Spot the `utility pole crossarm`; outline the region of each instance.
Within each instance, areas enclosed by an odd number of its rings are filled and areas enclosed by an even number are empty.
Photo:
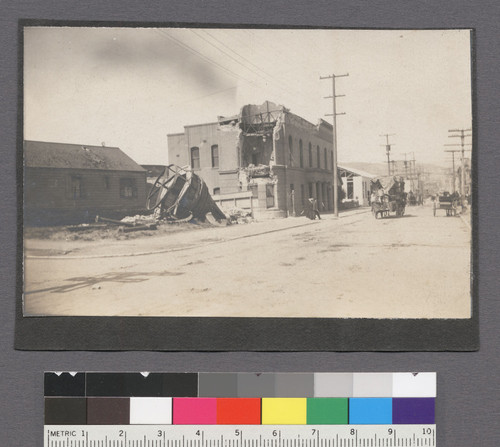
[[[472,134],[466,134],[466,132],[472,132],[471,128],[465,129],[449,129],[448,132],[453,134],[447,136],[450,138],[461,138],[460,144],[445,144],[445,146],[460,146],[460,149],[455,149],[445,150],[445,152],[452,152],[453,174],[453,190],[455,193],[455,153],[460,151],[461,155],[461,164],[460,193],[463,201],[465,194],[465,151],[469,151],[472,149],[466,149],[465,146],[468,145],[472,145],[469,143],[465,143],[465,138],[472,137]]]
[[[385,146],[386,150],[387,159],[388,169],[388,174],[390,177],[391,173],[390,166],[391,162],[390,158],[391,144],[389,144],[389,136],[393,136],[396,134],[391,134],[385,133],[387,134],[382,134],[378,136],[385,137],[386,139],[386,144],[381,146]],[[395,169],[392,170],[395,172]]]
[[[345,112],[337,113],[336,108],[336,98],[346,96],[344,95],[337,95],[335,82],[336,78],[341,77],[346,77],[350,75],[347,72],[346,74],[338,75],[333,74],[328,76],[320,76],[320,80],[332,79],[332,94],[324,99],[332,99],[332,114],[326,114],[326,116],[331,116],[333,124],[332,132],[333,154],[333,190],[334,210],[334,214],[337,219],[338,217],[338,182],[337,159],[337,132],[336,117],[339,115],[345,115]]]

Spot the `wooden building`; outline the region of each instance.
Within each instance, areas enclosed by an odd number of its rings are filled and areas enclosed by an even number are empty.
[[[375,178],[375,175],[361,170],[338,164],[338,170],[339,176],[342,180],[342,188],[344,192],[344,196],[343,203],[348,204],[354,202],[358,202],[360,206],[369,206],[370,188],[371,180]]]
[[[146,197],[146,171],[117,147],[91,146],[33,141],[24,141],[24,225],[53,225],[90,222],[94,220],[96,215],[118,218],[130,214],[136,214],[145,211]]]

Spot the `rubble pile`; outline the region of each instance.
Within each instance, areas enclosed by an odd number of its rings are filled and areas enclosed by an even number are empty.
[[[240,208],[235,207],[225,210],[229,224],[244,224],[253,222],[253,218],[251,212]]]

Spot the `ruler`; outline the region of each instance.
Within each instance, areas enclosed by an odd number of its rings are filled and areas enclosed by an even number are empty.
[[[44,447],[436,447],[436,425],[411,425],[228,425],[224,426],[218,425],[176,425],[44,425]]]

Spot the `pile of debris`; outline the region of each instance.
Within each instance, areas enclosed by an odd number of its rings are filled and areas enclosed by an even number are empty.
[[[120,220],[111,219],[100,216],[96,216],[96,223],[101,222],[118,226],[118,231],[126,233],[137,231],[157,230],[157,223],[154,216],[149,215],[147,216],[139,215],[136,216],[128,216]]]
[[[234,207],[233,208],[227,209],[225,211],[227,218],[228,224],[245,224],[253,222],[252,214],[250,211]]]

